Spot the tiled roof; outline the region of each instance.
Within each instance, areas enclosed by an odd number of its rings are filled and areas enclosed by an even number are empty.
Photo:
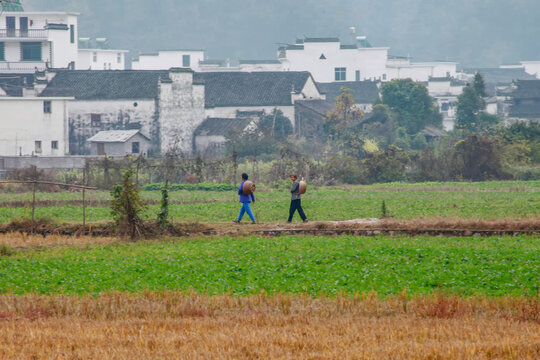
[[[340,42],[340,39],[337,37],[328,37],[314,38],[310,38],[306,37],[305,39],[304,37],[304,43],[313,43],[332,42]]]
[[[326,100],[303,100],[299,101],[295,101],[295,106],[303,107],[308,109],[322,116],[327,116],[328,112],[334,110],[334,105],[330,102]]]
[[[5,11],[10,12],[23,12],[24,10],[22,5],[19,0],[5,0],[1,2],[0,3],[0,12]]]
[[[522,98],[520,99],[529,98],[535,98],[540,99],[540,80],[520,80],[516,82],[516,88],[511,95],[515,98]]]
[[[149,140],[146,136],[145,136],[138,130],[112,130],[108,131],[101,131],[91,137],[86,141],[90,142],[111,143],[119,143],[117,142],[123,143],[127,141],[137,134],[139,134]]]
[[[96,100],[105,99],[109,100],[128,99],[154,99],[158,97],[158,87],[159,79],[167,80],[169,71],[114,70],[58,70],[56,75],[40,96],[73,96],[78,100]]]
[[[295,93],[300,93],[311,76],[309,72],[281,72],[220,72],[194,73],[194,81],[199,81],[204,83],[205,87],[205,107],[248,106],[292,106],[291,95],[293,88]]]
[[[253,120],[250,118],[207,118],[202,124],[198,126],[194,133],[194,136],[226,136],[232,133],[238,132],[242,132]]]
[[[365,104],[372,103],[379,95],[378,83],[370,81],[357,81],[353,82],[343,82],[321,83],[317,83],[322,92],[326,94],[327,101],[334,103],[335,98],[340,95],[342,86],[353,90],[353,97],[356,103],[361,104]]]
[[[486,91],[488,95],[492,96],[496,94],[496,85],[506,85],[510,84],[514,81],[521,80],[532,80],[536,79],[535,76],[531,75],[527,73],[521,68],[481,68],[479,69],[466,69],[465,72],[472,75],[477,72],[481,74],[484,79],[486,86]]]
[[[0,74],[0,87],[6,92],[7,96],[19,97],[23,96],[23,88],[26,86],[31,86],[35,83],[35,78],[34,74]]]
[[[239,60],[239,64],[280,64],[282,63],[278,60]]]

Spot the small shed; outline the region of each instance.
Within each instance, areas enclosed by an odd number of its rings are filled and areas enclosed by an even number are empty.
[[[137,155],[147,155],[151,145],[151,141],[148,137],[144,135],[138,130],[111,130],[109,131],[101,131],[96,134],[87,140],[90,144],[91,151],[91,155],[116,156]]]

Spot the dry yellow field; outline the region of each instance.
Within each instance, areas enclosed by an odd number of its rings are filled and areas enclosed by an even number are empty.
[[[96,297],[38,296],[0,296],[0,359],[268,359],[540,359],[540,302],[538,298],[469,299],[442,296],[414,297],[400,296],[382,300],[373,294],[360,297],[314,298],[288,295],[239,297],[223,296],[209,297],[200,295],[169,292],[147,292],[140,294],[113,293]]]

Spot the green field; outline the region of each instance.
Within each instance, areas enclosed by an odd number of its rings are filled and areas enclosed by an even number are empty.
[[[374,291],[383,296],[402,292],[424,294],[441,291],[461,295],[508,296],[536,295],[540,288],[540,241],[539,237],[462,238],[398,237],[283,237],[270,239],[261,237],[231,238],[206,238],[173,241],[145,242],[81,248],[70,247],[36,250],[21,250],[10,256],[0,257],[0,292],[17,294],[34,293],[94,294],[115,290],[134,292],[145,290],[192,290],[200,293],[245,295],[262,292],[305,293],[312,295],[354,294]]]
[[[381,205],[384,200],[389,214],[397,219],[407,219],[439,217],[456,217],[468,219],[491,219],[511,217],[516,218],[540,216],[540,181],[512,181],[505,182],[461,183],[383,184],[385,185],[325,187],[310,188],[303,200],[304,209],[311,220],[341,220],[378,217],[381,215]],[[170,193],[170,214],[174,221],[220,222],[234,219],[238,211],[237,195],[233,192],[201,191],[175,191]],[[81,201],[81,193],[37,193],[37,201],[60,201],[54,206],[36,208],[36,216],[51,218],[60,222],[80,222],[82,218],[82,206],[68,202]],[[262,188],[256,194],[255,212],[259,221],[267,222],[282,221],[286,218],[289,204],[289,196],[287,186],[280,189]],[[8,222],[16,218],[29,217],[32,193],[0,193],[0,222]],[[88,192],[88,201],[102,201],[96,206],[92,206],[87,209],[87,221],[98,221],[111,219],[107,203],[111,196],[107,191]],[[148,207],[146,214],[147,219],[153,219],[157,213],[160,195],[159,191],[142,191],[143,198],[154,203]],[[9,202],[22,201],[26,203],[25,207],[10,207]]]

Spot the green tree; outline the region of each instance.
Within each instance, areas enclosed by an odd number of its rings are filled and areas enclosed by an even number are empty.
[[[339,137],[343,131],[353,125],[357,124],[364,116],[364,112],[356,106],[353,96],[353,90],[342,86],[340,95],[335,100],[335,109],[326,116],[324,120],[324,132],[330,137]]]
[[[275,108],[272,113],[263,117],[259,123],[259,128],[264,135],[269,136],[275,137],[279,139],[284,139],[293,133],[293,129],[289,118],[285,117],[282,111]]]
[[[456,130],[466,134],[484,131],[499,123],[500,119],[495,115],[487,114],[482,111],[487,107],[483,97],[485,94],[485,87],[483,79],[481,75],[477,73],[474,79],[474,83],[471,85],[467,85],[463,90],[462,94],[458,97],[456,117]]]
[[[111,205],[111,212],[116,225],[117,229],[122,236],[129,236],[132,240],[144,236],[144,222],[142,218],[142,212],[146,209],[146,205],[140,196],[140,189],[138,189],[133,181],[134,170],[128,170],[123,173],[122,184],[114,186],[111,191],[112,200]]]
[[[398,125],[406,128],[409,134],[415,134],[424,129],[427,125],[442,126],[442,116],[435,104],[433,99],[429,94],[426,86],[410,79],[397,79],[386,83],[382,88],[382,103],[388,106],[397,116]]]
[[[485,88],[485,83],[483,78],[481,74],[477,72],[475,75],[473,82],[473,87],[477,93],[480,97],[486,97],[487,95]]]

